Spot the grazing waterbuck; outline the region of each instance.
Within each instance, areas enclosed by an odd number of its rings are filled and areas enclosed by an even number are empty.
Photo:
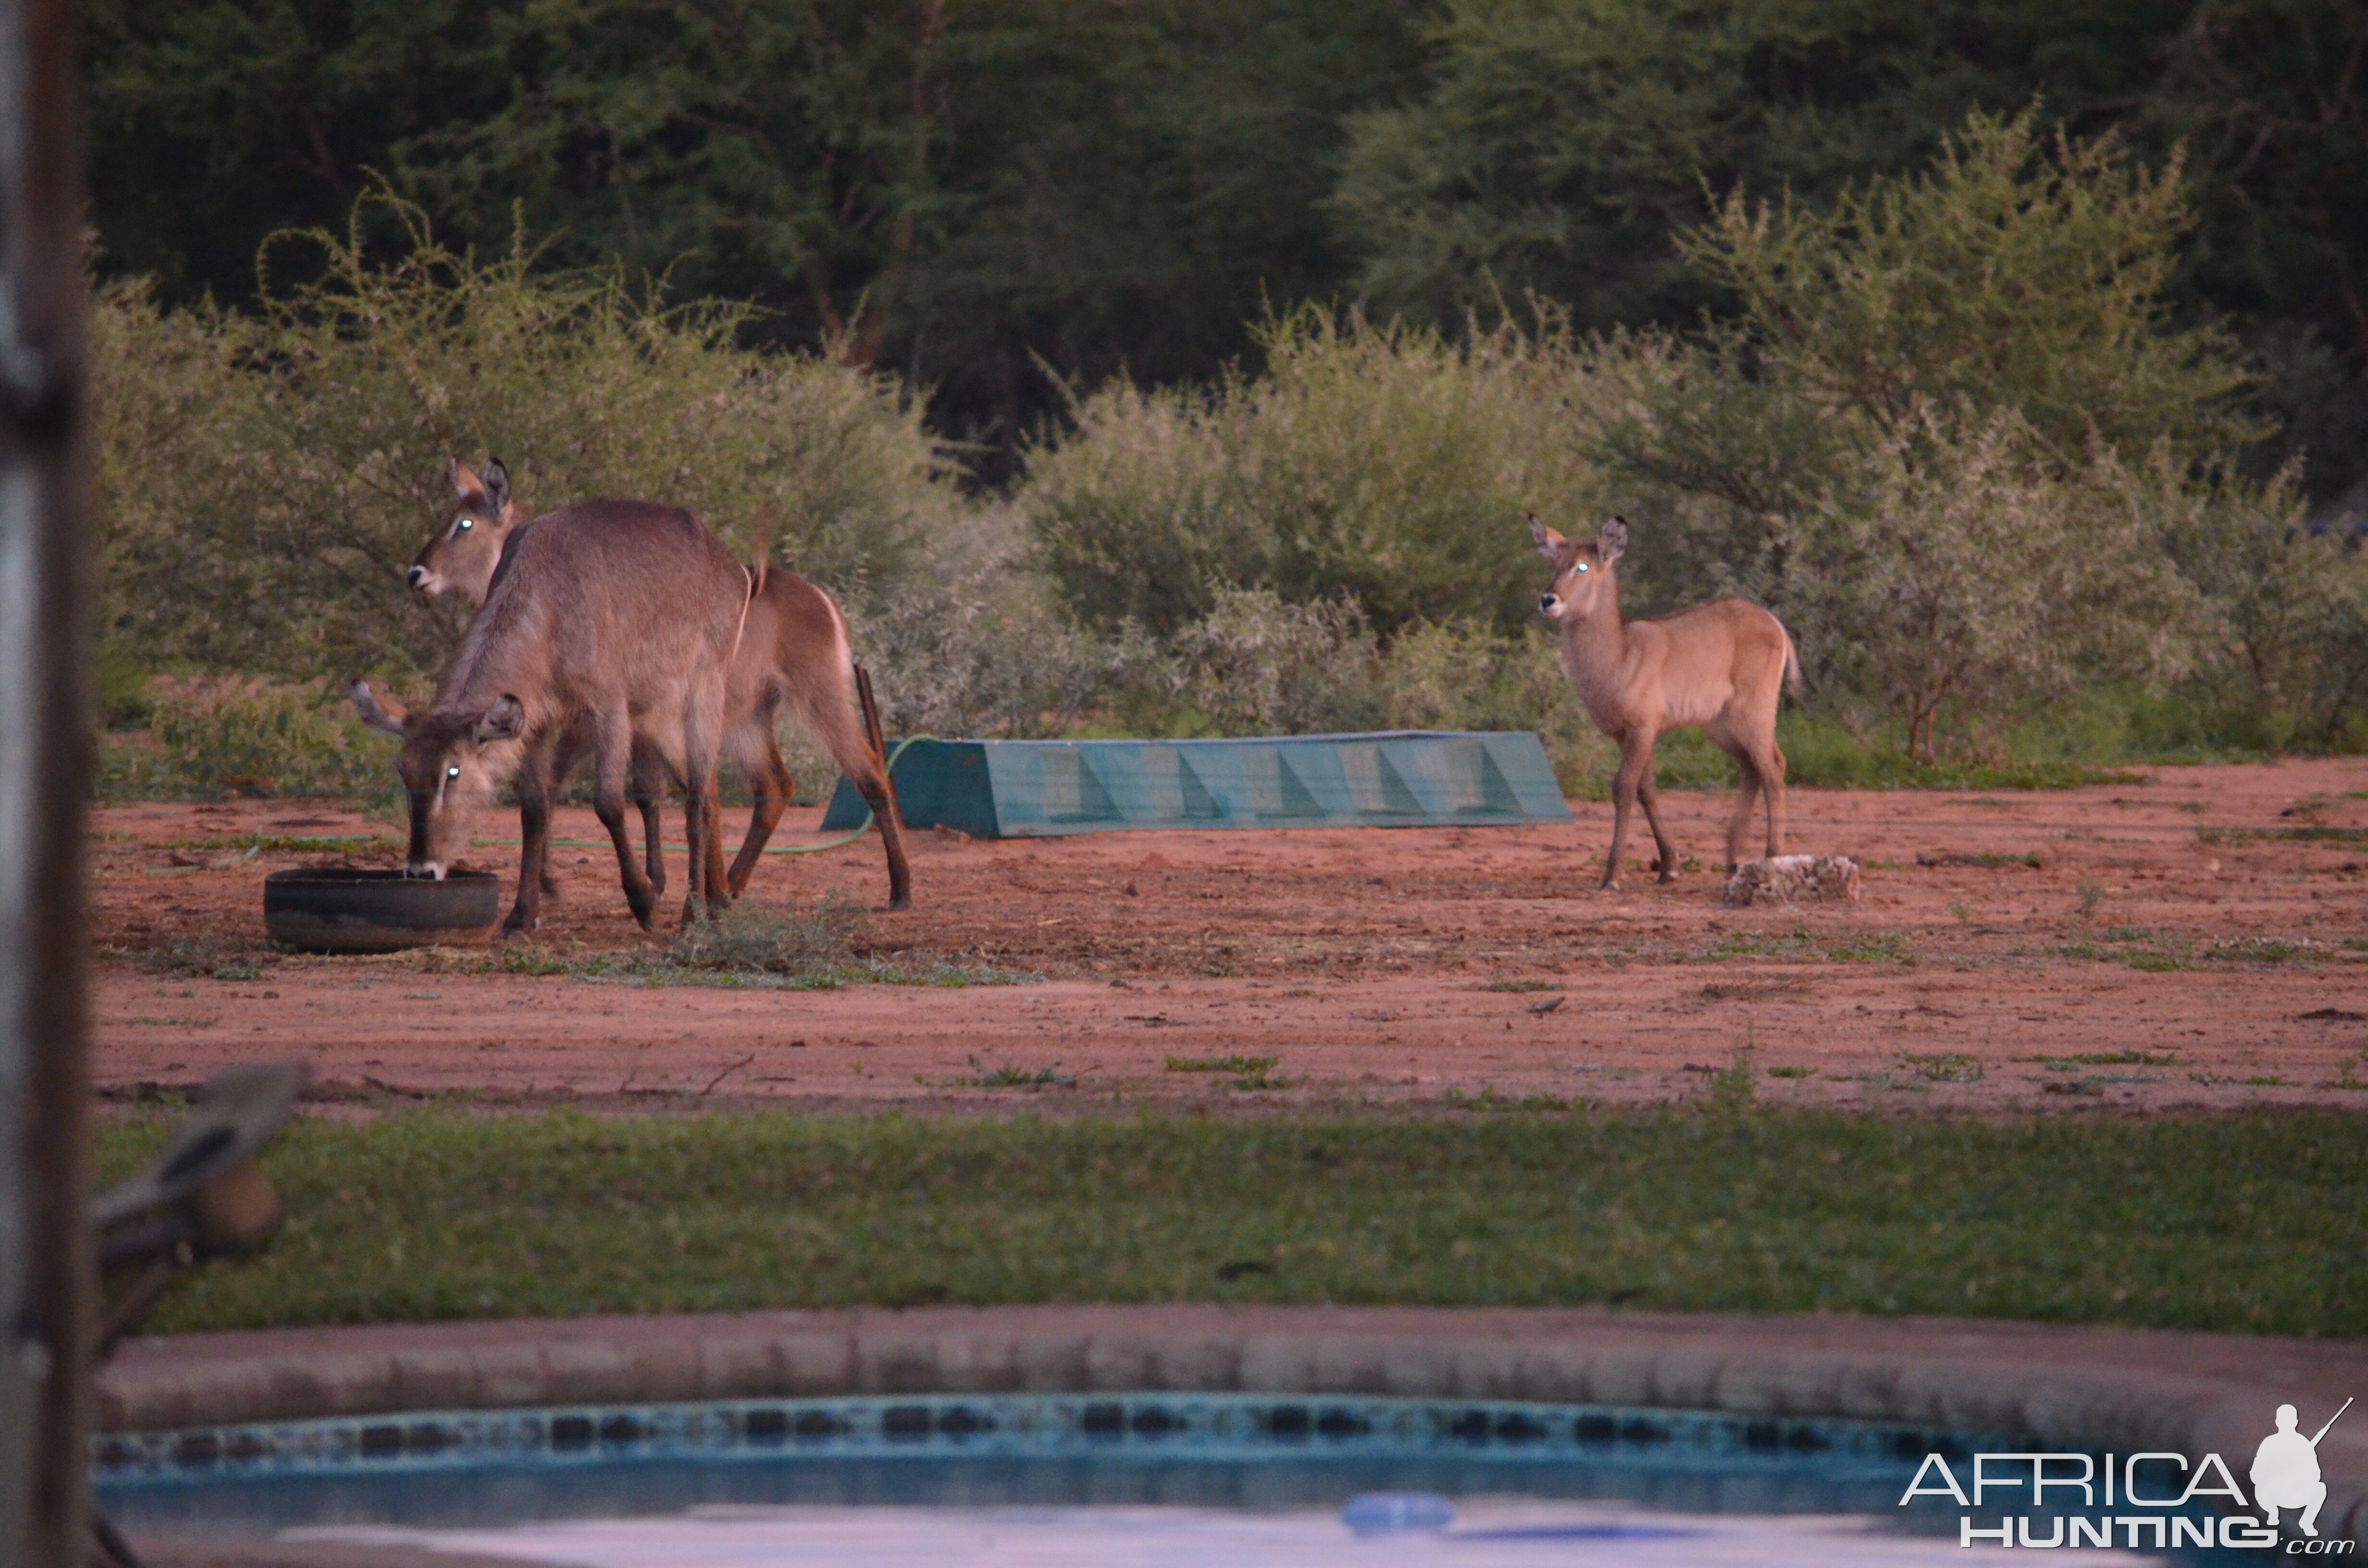
[[[521,875],[506,932],[535,928],[546,883],[551,798],[563,746],[589,754],[595,767],[595,810],[615,846],[629,906],[644,928],[651,925],[657,893],[633,858],[624,824],[624,790],[637,747],[684,781],[691,886],[686,922],[703,898],[712,910],[727,902],[712,801],[728,674],[752,599],[753,578],[689,511],[638,501],[599,500],[571,506],[517,529],[428,710],[406,713],[356,682],[353,698],[369,723],[404,737],[396,766],[410,801],[409,871],[441,877],[464,846],[477,813],[504,778],[513,781],[522,814]]]
[[[760,557],[737,650],[727,675],[722,748],[746,778],[755,801],[751,823],[725,879],[732,897],[743,892],[795,789],[776,739],[779,720],[790,717],[820,744],[870,806],[880,829],[889,876],[891,910],[909,907],[910,881],[898,813],[883,756],[874,744],[843,614],[829,595],[790,570],[767,566]],[[450,516],[423,546],[408,574],[411,585],[427,598],[450,591],[473,603],[484,602],[499,570],[509,540],[530,523],[520,520],[505,467],[495,458],[481,477],[454,459],[449,465],[456,498]],[[647,751],[636,750],[631,791],[643,814],[650,881],[664,888],[658,805],[663,783]],[[554,783],[565,778],[582,747],[582,736],[563,737],[552,767]]]
[[[1783,853],[1785,760],[1775,740],[1775,723],[1782,687],[1801,684],[1797,656],[1788,632],[1770,611],[1737,597],[1724,597],[1656,618],[1622,622],[1615,564],[1626,549],[1630,531],[1624,519],[1614,517],[1593,541],[1569,540],[1531,516],[1528,525],[1536,548],[1554,572],[1539,608],[1559,632],[1563,664],[1597,728],[1622,747],[1614,785],[1615,824],[1602,889],[1616,887],[1633,806],[1641,801],[1657,848],[1659,881],[1673,881],[1678,859],[1658,815],[1652,756],[1660,733],[1695,725],[1737,761],[1741,792],[1728,831],[1728,860],[1741,865],[1756,792],[1766,798],[1768,857]]]

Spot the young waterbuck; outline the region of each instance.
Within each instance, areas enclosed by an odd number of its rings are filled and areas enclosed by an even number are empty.
[[[520,801],[523,847],[517,901],[505,930],[534,929],[546,883],[551,796],[563,747],[588,752],[595,765],[595,809],[615,845],[629,906],[643,926],[650,926],[657,893],[633,859],[624,824],[624,792],[634,750],[642,748],[685,782],[691,888],[687,920],[703,897],[711,910],[727,901],[712,799],[728,675],[751,600],[752,578],[690,512],[643,502],[604,500],[576,505],[518,528],[428,710],[406,713],[356,683],[354,698],[368,722],[404,738],[396,764],[410,800],[409,870],[441,877],[466,844],[476,815],[501,779],[511,778]]]
[[[1633,806],[1641,801],[1657,847],[1659,881],[1674,881],[1678,859],[1658,815],[1652,759],[1657,735],[1670,729],[1698,725],[1739,764],[1742,788],[1728,835],[1729,861],[1741,865],[1756,791],[1766,796],[1768,857],[1782,854],[1785,761],[1774,736],[1782,687],[1800,687],[1799,664],[1789,634],[1770,612],[1740,598],[1720,598],[1664,616],[1625,623],[1621,617],[1615,565],[1628,545],[1626,520],[1614,517],[1593,541],[1568,540],[1531,515],[1528,525],[1537,550],[1554,570],[1540,610],[1558,629],[1565,670],[1599,730],[1620,744],[1621,759],[1614,780],[1615,824],[1602,889],[1616,887]]]
[[[405,577],[410,586],[427,601],[455,591],[474,609],[483,606],[500,560],[503,545],[520,521],[505,466],[495,457],[482,479],[456,458],[448,458],[448,474],[456,496],[444,519],[416,557]],[[635,746],[629,773],[628,801],[639,812],[643,824],[644,870],[654,899],[663,894],[666,882],[661,832],[664,783],[661,767],[646,746]],[[550,774],[553,792],[560,790],[592,748],[589,724],[578,722],[554,742]],[[383,702],[358,682],[354,698],[371,727],[399,731],[402,708],[390,699]],[[560,887],[546,860],[541,888],[545,899],[557,899]]]
[[[727,677],[722,750],[739,767],[752,791],[755,806],[747,834],[727,873],[728,891],[735,898],[744,891],[795,789],[776,741],[778,721],[791,718],[825,750],[868,803],[879,826],[888,869],[891,909],[909,907],[909,872],[886,764],[869,728],[844,616],[828,594],[791,572],[758,561],[742,635]],[[541,526],[519,519],[506,468],[495,458],[481,477],[455,459],[449,467],[457,495],[451,513],[423,546],[409,572],[410,584],[427,598],[450,591],[475,604],[484,602],[505,557],[506,545],[523,528]],[[631,791],[643,817],[649,880],[662,889],[658,803],[664,783],[649,753],[635,751]],[[581,737],[563,737],[552,767],[554,781],[564,780],[581,749]]]

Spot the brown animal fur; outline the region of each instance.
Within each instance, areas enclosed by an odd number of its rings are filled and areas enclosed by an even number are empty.
[[[775,739],[778,718],[790,716],[821,744],[869,804],[879,825],[889,874],[891,909],[909,907],[909,871],[885,758],[875,751],[863,726],[845,619],[829,595],[789,570],[768,566],[760,558],[726,687],[723,749],[748,779],[755,805],[748,832],[727,873],[728,891],[735,899],[745,889],[795,789]],[[502,569],[508,542],[521,528],[505,471],[496,458],[482,479],[456,460],[450,466],[457,496],[453,510],[418,552],[410,578],[426,597],[450,591],[481,604]],[[632,793],[643,812],[648,878],[657,888],[665,885],[657,810],[662,785],[653,756],[635,752]],[[587,745],[587,736],[564,736],[552,766],[554,781],[564,780]]]
[[[649,926],[657,892],[633,858],[623,823],[624,792],[637,746],[685,781],[691,886],[687,919],[701,899],[716,909],[726,901],[712,786],[732,654],[748,601],[749,577],[691,513],[639,501],[588,501],[514,529],[485,597],[427,713],[388,709],[358,682],[354,698],[371,723],[404,734],[397,767],[411,798],[410,869],[439,876],[466,841],[469,823],[501,778],[511,778],[520,800],[523,846],[518,899],[505,929],[533,930],[546,883],[550,801],[563,749],[580,745],[595,763],[595,810],[615,844],[629,906]]]
[[[1615,563],[1627,546],[1628,525],[1615,517],[1594,541],[1570,541],[1532,517],[1528,520],[1534,544],[1554,571],[1540,609],[1559,631],[1564,665],[1599,730],[1620,744],[1622,756],[1614,781],[1615,824],[1602,889],[1616,887],[1633,806],[1641,801],[1657,847],[1659,881],[1674,881],[1678,858],[1660,821],[1651,763],[1657,736],[1669,729],[1698,725],[1740,766],[1741,790],[1728,835],[1729,863],[1740,865],[1756,793],[1766,796],[1768,854],[1782,854],[1784,760],[1774,735],[1782,687],[1799,679],[1797,657],[1788,633],[1769,611],[1736,597],[1721,598],[1656,618],[1624,623],[1621,617]]]

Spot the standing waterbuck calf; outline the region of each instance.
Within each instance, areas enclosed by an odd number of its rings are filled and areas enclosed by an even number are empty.
[[[728,673],[748,612],[754,580],[690,512],[643,502],[598,500],[565,508],[518,530],[427,711],[404,714],[356,682],[354,699],[370,723],[404,736],[397,765],[410,801],[409,870],[440,877],[466,843],[474,819],[502,778],[512,778],[520,804],[523,845],[518,898],[505,930],[535,929],[546,884],[551,795],[562,747],[588,750],[595,767],[595,810],[615,846],[629,905],[644,928],[651,925],[657,893],[633,858],[624,823],[624,793],[634,751],[642,747],[685,782],[691,887],[687,922],[702,897],[712,910],[727,901],[712,800]]]
[[[1633,806],[1641,800],[1656,845],[1660,881],[1673,881],[1678,859],[1658,815],[1652,755],[1661,732],[1697,725],[1740,766],[1741,790],[1728,835],[1729,861],[1741,865],[1756,790],[1766,796],[1768,857],[1782,854],[1785,760],[1774,738],[1781,687],[1800,686],[1799,664],[1789,634],[1771,613],[1741,598],[1726,597],[1634,623],[1622,621],[1615,564],[1628,545],[1628,525],[1615,517],[1594,541],[1569,541],[1532,516],[1528,524],[1537,550],[1554,568],[1540,610],[1559,630],[1563,662],[1595,725],[1622,747],[1614,785],[1615,824],[1602,889],[1616,887]]]
[[[843,615],[829,595],[787,569],[767,567],[759,559],[746,624],[727,677],[722,750],[741,768],[755,799],[750,827],[727,875],[728,891],[735,898],[744,891],[795,788],[776,740],[779,719],[791,717],[824,748],[865,800],[880,827],[890,882],[890,909],[909,907],[909,873],[885,758],[874,745]],[[457,496],[451,514],[422,547],[408,574],[412,586],[429,599],[450,590],[476,604],[484,601],[512,539],[522,526],[504,466],[495,458],[482,478],[455,460],[449,466]],[[643,812],[650,880],[662,889],[664,875],[658,835],[658,803],[662,782],[646,750],[635,751],[632,792]],[[554,783],[570,772],[580,737],[564,737],[553,766]]]

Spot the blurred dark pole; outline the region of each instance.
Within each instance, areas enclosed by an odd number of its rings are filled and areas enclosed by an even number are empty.
[[[87,1355],[92,1285],[83,1157],[87,1119],[85,985],[85,809],[89,779],[90,711],[85,688],[89,507],[85,450],[83,221],[78,84],[73,0],[0,0],[0,1563],[32,1568],[81,1568],[87,1553]]]

